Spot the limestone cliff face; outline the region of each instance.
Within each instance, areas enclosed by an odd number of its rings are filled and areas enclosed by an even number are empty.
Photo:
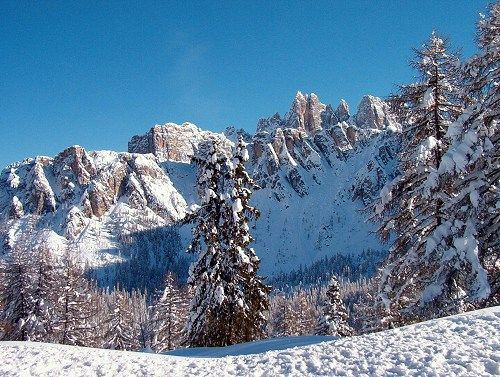
[[[164,125],[157,125],[150,129],[145,135],[133,136],[128,145],[128,151],[131,153],[152,153],[161,161],[174,161],[188,163],[195,152],[197,145],[201,142],[210,139],[221,138],[221,135],[208,131],[204,131],[193,124],[187,123],[180,125],[173,123],[168,123]]]
[[[292,107],[285,117],[284,122],[288,128],[292,128],[300,130],[312,135],[321,129],[321,114],[325,109],[326,106],[320,102],[317,96],[313,93],[309,95],[305,95],[300,92],[298,92],[292,105]]]
[[[153,155],[106,152],[93,152],[89,153],[79,146],[71,146],[53,158],[41,157],[13,165],[3,171],[0,177],[0,212],[12,220],[19,219],[26,214],[55,221],[52,225],[55,231],[69,240],[77,237],[90,220],[103,218],[117,207],[127,207],[131,212],[148,211],[160,224],[174,223],[185,215],[186,202],[173,186],[170,180]]]
[[[278,174],[281,170],[283,177],[299,196],[307,195],[312,185],[320,184],[320,172],[348,159],[364,144],[373,142],[388,126],[395,130],[399,125],[390,113],[388,105],[378,98],[371,96],[364,96],[356,116],[350,117],[348,105],[343,99],[334,111],[331,105],[322,104],[316,94],[306,95],[298,92],[289,112],[282,118],[278,113],[267,119],[260,119],[257,128],[257,133],[253,139],[253,149],[252,161],[254,165],[254,176],[262,187],[270,186],[277,189],[276,197],[281,197],[280,190],[286,186]],[[373,185],[374,189],[386,178],[382,172],[379,178],[371,177],[380,182]]]

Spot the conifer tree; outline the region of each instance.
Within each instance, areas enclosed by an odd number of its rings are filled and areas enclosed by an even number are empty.
[[[454,182],[451,194],[446,197],[444,208],[449,217],[440,229],[433,234],[434,243],[438,244],[446,237],[450,238],[450,246],[446,251],[446,258],[460,267],[449,279],[449,290],[453,291],[454,300],[446,305],[446,309],[451,312],[461,311],[487,299],[491,305],[500,303],[500,276],[499,257],[500,240],[498,203],[500,202],[500,159],[498,123],[500,118],[500,4],[491,4],[488,17],[482,15],[478,24],[477,39],[480,51],[465,64],[464,75],[465,87],[463,96],[468,100],[469,105],[462,115],[449,127],[448,134],[453,142],[444,155],[439,167],[440,180],[448,179]]]
[[[245,164],[249,157],[244,140],[240,135],[233,154],[232,170],[230,176],[230,194],[231,206],[226,205],[224,214],[223,241],[226,249],[224,256],[226,260],[224,264],[230,266],[235,275],[233,277],[227,276],[228,280],[232,280],[231,287],[233,291],[233,299],[229,309],[232,314],[228,323],[229,328],[227,342],[229,344],[252,341],[260,338],[264,335],[265,321],[265,313],[269,306],[268,295],[271,288],[263,284],[262,279],[258,274],[260,261],[250,244],[254,241],[249,230],[249,221],[259,217],[259,211],[254,207],[250,205],[250,200],[253,190],[259,188],[245,170]]]
[[[137,328],[137,336],[139,349],[149,350],[153,348],[154,338],[153,319],[153,307],[148,305],[148,295],[147,291],[142,292],[136,289],[131,292],[132,309],[136,330]]]
[[[104,347],[108,349],[121,350],[136,350],[139,346],[137,336],[137,330],[133,318],[133,314],[131,310],[130,301],[128,293],[117,287],[113,294],[113,299],[110,303],[107,321],[107,331],[105,335],[105,340]]]
[[[249,245],[252,241],[248,225],[249,217],[256,216],[257,211],[248,204],[253,183],[244,168],[244,163],[248,157],[248,153],[242,140],[238,143],[233,164],[227,157],[219,141],[213,140],[208,143],[200,146],[200,151],[193,161],[199,166],[198,185],[201,195],[201,205],[194,217],[195,226],[190,251],[199,252],[198,261],[191,267],[189,282],[196,287],[186,328],[187,332],[187,341],[190,346],[224,346],[240,342],[257,339],[262,335],[265,322],[263,311],[267,309],[267,298],[268,288],[263,285],[257,273],[259,260]]]
[[[451,191],[450,181],[438,179],[438,168],[450,140],[446,135],[449,124],[456,120],[461,110],[459,79],[459,63],[457,58],[447,50],[447,42],[433,33],[429,41],[420,49],[415,51],[416,58],[411,64],[421,75],[421,82],[400,87],[400,93],[392,98],[392,105],[403,121],[403,144],[398,167],[399,175],[383,188],[380,199],[375,204],[376,215],[383,221],[378,233],[385,241],[394,233],[395,239],[381,274],[379,293],[386,310],[405,321],[411,318],[438,316],[441,303],[449,299],[445,287],[447,276],[454,274],[455,268],[452,263],[447,263],[442,259],[443,248],[447,245],[435,245],[430,236],[445,222],[444,199]]]
[[[280,337],[291,336],[295,334],[295,314],[292,307],[291,301],[283,292],[279,292],[274,295],[270,301],[269,316],[267,326],[267,333],[269,337]]]
[[[26,249],[21,250],[19,245],[15,245],[7,258],[0,260],[0,306],[2,310],[0,313],[0,322],[2,322],[3,332],[2,340],[18,340],[25,341],[30,340],[32,324],[30,324],[30,320],[33,314],[36,304],[36,300],[33,294],[33,281],[35,276],[31,257]]]
[[[315,329],[316,321],[316,313],[311,299],[312,299],[310,292],[302,288],[298,288],[291,297],[291,301],[294,321],[294,328],[293,335],[300,336],[313,334]]]
[[[352,335],[353,331],[347,322],[348,316],[347,311],[340,295],[340,285],[338,279],[333,275],[326,292],[326,300],[322,308],[322,314],[315,332],[316,335],[348,336]]]
[[[52,341],[54,333],[54,314],[57,296],[56,295],[58,280],[57,264],[43,238],[36,237],[36,217],[27,219],[23,233],[12,247],[8,256],[0,262],[0,304],[3,308],[0,312],[0,322],[4,325],[3,338],[11,340]]]
[[[96,333],[96,315],[97,309],[95,293],[92,285],[84,276],[83,268],[75,261],[73,257],[68,250],[64,257],[62,268],[60,286],[58,290],[57,321],[55,325],[55,329],[59,343],[68,345],[91,346],[97,344]]]
[[[34,270],[33,292],[34,304],[33,312],[26,325],[30,334],[29,338],[33,341],[54,341],[54,324],[56,315],[57,299],[56,293],[58,284],[59,274],[58,267],[55,259],[51,256],[51,252],[45,244],[37,246]]]
[[[165,276],[164,282],[165,287],[161,296],[156,304],[154,305],[152,318],[153,324],[153,349],[157,352],[176,349],[183,343],[183,328],[184,324],[183,301],[181,290],[176,286],[174,273],[168,272]]]
[[[186,326],[187,343],[191,346],[225,345],[225,336],[221,328],[227,319],[227,313],[220,310],[225,298],[222,276],[222,255],[224,251],[220,232],[223,221],[222,217],[224,201],[224,180],[227,176],[228,172],[227,158],[224,154],[218,141],[214,140],[200,145],[197,154],[192,161],[198,168],[198,189],[201,201],[201,205],[189,220],[194,223],[193,236],[188,252],[199,253],[197,261],[190,267],[188,283],[195,287],[195,292],[190,307],[190,312]]]

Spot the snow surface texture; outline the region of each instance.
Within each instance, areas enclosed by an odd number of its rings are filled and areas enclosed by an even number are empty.
[[[297,376],[499,376],[500,369],[500,306],[478,311],[431,321],[383,332],[325,342],[325,337],[305,337],[276,339],[211,349],[202,348],[173,352],[187,357],[104,350],[38,343],[8,342],[0,343],[0,376],[25,376],[29,375],[44,376],[114,376],[118,375],[173,376],[276,376],[280,375]]]

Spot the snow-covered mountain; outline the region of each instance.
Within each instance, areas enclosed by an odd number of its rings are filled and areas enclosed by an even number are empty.
[[[283,375],[292,376],[498,376],[500,372],[499,356],[500,308],[495,307],[376,333],[327,341],[327,337],[312,336],[270,339],[220,348],[192,348],[177,350],[166,355],[98,349],[32,342],[0,342],[0,375],[5,376],[23,376],[27,375],[46,376],[89,376],[93,375],[120,376],[124,375],[171,376],[279,376]]]
[[[182,275],[185,271],[188,261],[183,253],[189,240],[190,228],[179,224],[191,206],[196,203],[195,169],[189,162],[199,143],[209,139],[219,139],[229,147],[239,134],[249,142],[250,159],[248,168],[261,188],[253,195],[253,202],[262,213],[252,232],[256,240],[254,247],[262,261],[262,274],[271,276],[296,269],[338,254],[349,256],[356,264],[361,255],[379,258],[388,247],[380,244],[373,233],[374,225],[366,222],[367,215],[360,212],[394,173],[400,126],[383,101],[373,96],[365,96],[352,117],[344,100],[335,108],[321,103],[315,94],[305,95],[298,92],[289,111],[283,117],[278,114],[259,120],[255,136],[230,127],[222,134],[205,131],[190,123],[157,125],[143,135],[131,137],[127,152],[96,151],[90,152],[79,146],[69,147],[53,158],[40,156],[10,165],[0,174],[0,215],[3,220],[4,252],[17,243],[27,242],[24,234],[33,215],[38,218],[37,235],[56,248],[68,248],[92,268],[101,281],[112,282],[117,272],[133,280],[132,271],[175,269]]]

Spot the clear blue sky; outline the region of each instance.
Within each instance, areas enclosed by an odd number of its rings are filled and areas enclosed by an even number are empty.
[[[155,123],[192,121],[202,128],[219,131],[231,124],[254,132],[257,118],[286,112],[297,90],[317,93],[322,101],[335,105],[344,97],[354,111],[363,93],[384,97],[394,90],[394,84],[408,82],[414,76],[407,64],[412,55],[411,48],[421,46],[434,28],[449,37],[454,45],[462,48],[465,57],[475,53],[474,34],[478,12],[486,12],[487,1],[456,0],[408,1],[190,1],[16,1],[0,0],[0,167],[22,158],[39,154],[53,156],[69,145],[79,144],[90,150],[108,149],[125,151],[131,135],[145,133]]]

